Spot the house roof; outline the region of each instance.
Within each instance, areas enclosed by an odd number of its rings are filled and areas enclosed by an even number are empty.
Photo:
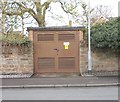
[[[37,31],[74,31],[83,30],[81,31],[85,30],[85,27],[81,26],[73,27],[63,26],[60,26],[56,27],[28,27],[27,30],[30,31],[30,30]]]

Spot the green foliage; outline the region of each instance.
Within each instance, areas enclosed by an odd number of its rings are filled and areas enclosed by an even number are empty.
[[[116,49],[117,51],[119,46],[120,48],[120,40],[118,27],[120,26],[118,26],[120,22],[120,18],[111,18],[110,20],[104,23],[95,25],[91,27],[91,44],[93,48],[109,48],[116,51]]]
[[[12,45],[19,45],[23,44],[26,45],[30,44],[30,41],[27,36],[21,34],[17,32],[13,32],[5,35],[0,36],[0,39],[1,41],[10,43]]]

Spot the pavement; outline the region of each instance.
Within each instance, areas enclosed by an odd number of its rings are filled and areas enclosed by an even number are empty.
[[[73,76],[71,77],[43,77],[35,78],[37,77],[25,78],[9,78],[1,79],[2,81],[2,86],[1,84],[0,88],[49,88],[64,87],[91,87],[112,86],[117,86],[119,85],[118,78],[119,77],[104,77],[88,76]]]

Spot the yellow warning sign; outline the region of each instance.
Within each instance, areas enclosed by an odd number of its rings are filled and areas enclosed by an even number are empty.
[[[63,42],[64,48],[67,49],[68,49],[69,45],[69,42]]]
[[[65,49],[68,49],[68,45],[65,45]]]

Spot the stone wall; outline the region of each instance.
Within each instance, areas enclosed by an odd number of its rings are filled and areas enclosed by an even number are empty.
[[[0,42],[0,74],[3,72],[1,71],[2,69],[2,42]]]
[[[12,50],[10,54],[3,54],[2,51],[2,45],[0,41],[0,75],[1,73],[4,74],[32,74],[33,72],[33,54],[32,47],[28,48],[26,48],[26,51],[21,53],[20,55],[18,48],[19,47],[15,47],[15,46],[11,48]],[[94,73],[99,72],[112,72],[110,71],[117,72],[118,70],[118,57],[114,54],[110,56],[108,56],[105,50],[99,51],[93,51],[92,49],[92,68]],[[80,72],[82,73],[86,73],[87,71],[88,65],[87,65],[88,63],[88,59],[87,61],[88,55],[87,57],[88,53],[87,50],[88,50],[86,46],[84,44],[80,44]]]
[[[100,72],[98,73],[105,72],[118,72],[118,56],[116,52],[116,54],[114,53],[109,53],[109,50],[93,50],[92,48],[92,69],[93,73]],[[84,45],[80,45],[80,67],[81,73],[85,73],[89,70],[87,69],[88,67],[88,50],[86,46]]]
[[[18,46],[13,46],[9,47],[11,48],[11,52],[13,53],[6,54],[2,52],[3,48],[1,45],[0,52],[0,73],[5,74],[32,74],[33,72],[33,60],[32,51],[30,47],[29,49],[26,45],[24,52],[23,50],[21,54],[19,50],[20,50]]]

